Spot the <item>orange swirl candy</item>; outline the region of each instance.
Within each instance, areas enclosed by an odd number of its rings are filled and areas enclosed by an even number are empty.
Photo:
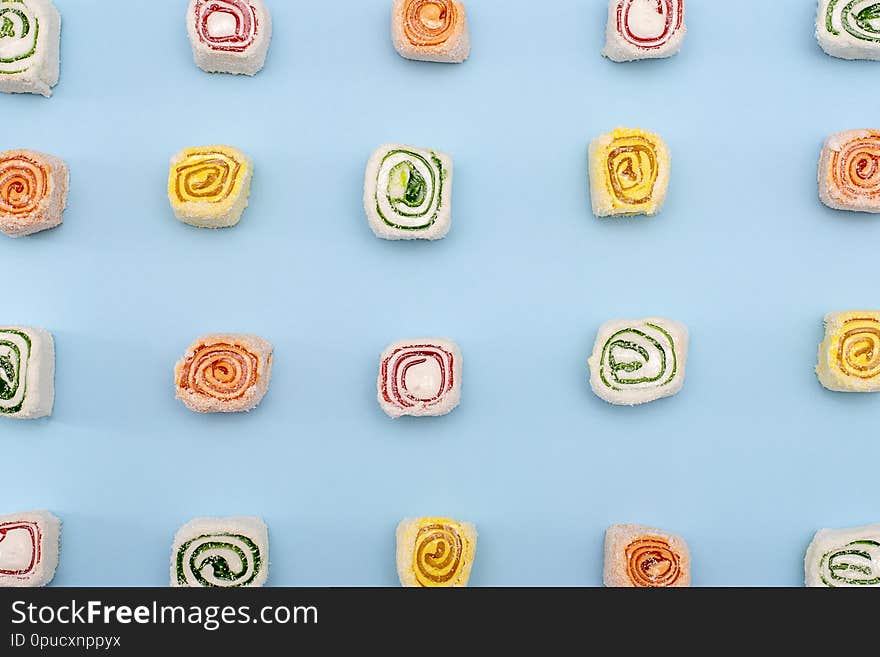
[[[828,206],[837,209],[880,213],[880,131],[870,130],[853,130],[832,135],[826,142],[820,164],[819,180],[821,200]]]
[[[31,234],[56,226],[62,222],[62,213],[67,200],[68,174],[66,166],[60,159],[32,151],[20,150],[0,153],[0,230],[10,236],[15,237]]]
[[[23,155],[14,155],[0,161],[0,211],[5,214],[18,215],[32,213],[45,198],[48,185],[49,173],[46,166],[33,158]]]
[[[603,581],[607,587],[688,587],[690,583],[690,557],[686,542],[679,536],[662,530],[634,524],[613,525],[606,530]]]
[[[626,564],[627,574],[631,582],[638,587],[668,587],[674,585],[681,575],[679,556],[671,549],[669,544],[665,539],[658,537],[646,537],[633,541],[626,549]]]
[[[418,46],[436,46],[446,42],[452,34],[457,23],[456,8],[454,3],[450,0],[412,0],[406,4],[403,27],[405,33],[411,44]]]
[[[395,0],[392,17],[392,31],[396,49],[404,57],[417,60],[456,63],[464,61],[469,54],[470,40],[464,6],[456,0]]]
[[[267,390],[270,376],[272,346],[266,341],[256,336],[240,335],[213,335],[201,338],[192,345],[183,359],[177,364],[175,372],[177,395],[190,409],[199,412],[232,412],[249,410],[258,405]]]
[[[250,388],[256,383],[257,356],[237,345],[222,343],[210,345],[201,345],[185,364],[181,376],[180,385],[199,394],[226,401],[240,398]]]

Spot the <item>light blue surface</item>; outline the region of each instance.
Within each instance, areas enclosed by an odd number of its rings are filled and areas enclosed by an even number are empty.
[[[57,585],[166,585],[171,538],[181,523],[200,515],[259,514],[270,525],[272,585],[395,585],[394,526],[403,517],[441,513],[476,522],[480,535],[472,585],[599,585],[604,531],[611,522],[641,522],[680,532],[691,545],[694,585],[800,585],[804,550],[815,529],[880,521],[874,465],[880,457],[877,396],[827,393],[812,374],[826,311],[880,307],[875,268],[880,219],[825,209],[816,196],[816,169],[822,141],[832,131],[878,125],[878,64],[827,58],[815,43],[813,0],[689,1],[687,37],[679,57],[647,63],[615,64],[602,58],[607,1],[466,0],[473,39],[471,59],[458,67],[405,61],[392,50],[388,0],[271,3],[275,33],[265,70],[253,79],[203,73],[193,64],[183,19],[186,1],[57,0],[63,17],[61,81],[52,99],[3,95],[1,148],[28,147],[62,156],[72,169],[69,205],[61,228],[19,240],[0,239],[0,254],[8,280],[0,305],[1,322],[44,326],[54,332],[58,349],[55,414],[46,421],[0,423],[3,454],[0,512],[48,507],[65,521]],[[392,140],[451,152],[456,166],[452,232],[439,243],[395,243],[375,239],[362,210],[363,168],[374,147]],[[693,337],[685,387],[677,397],[634,408],[611,407],[591,394],[586,363],[598,326],[610,318],[658,315],[685,321]],[[276,345],[269,395],[252,414],[200,416],[174,399],[172,367],[194,337],[212,331],[258,332]],[[598,220],[590,213],[586,158],[588,140],[619,125],[645,127],[665,136],[673,155],[671,187],[663,214],[648,220]],[[463,404],[448,417],[391,421],[374,400],[379,353],[391,340],[436,335],[453,337],[464,351]],[[250,205],[237,229],[195,230],[174,220],[165,191],[169,157],[180,148],[219,142],[238,146],[256,161]]]

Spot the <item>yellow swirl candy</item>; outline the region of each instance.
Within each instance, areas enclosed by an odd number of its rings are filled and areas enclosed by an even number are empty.
[[[826,317],[826,337],[820,348],[817,372],[823,385],[831,390],[861,392],[880,391],[880,311],[850,311],[841,313],[834,313]]]
[[[844,322],[842,333],[837,336],[837,349],[836,357],[838,366],[845,374],[863,379],[870,379],[880,375],[880,321],[872,317],[854,317]]]
[[[402,522],[399,537],[398,550],[403,559],[402,565],[407,572],[401,573],[401,582],[408,586],[435,587],[455,587],[467,585],[476,550],[476,533],[474,527],[468,523],[462,523],[448,518],[426,517],[420,519]]]
[[[246,206],[253,166],[247,156],[232,147],[216,145],[186,149],[174,157],[169,175],[168,192],[172,208],[179,219],[198,226],[217,227],[235,225]]]
[[[421,527],[417,536],[414,557],[414,567],[417,579],[422,586],[435,586],[447,584],[460,575],[464,540],[459,529],[454,524],[444,523],[438,523]]]
[[[668,150],[660,137],[644,130],[619,128],[597,139],[591,146],[591,182],[594,211],[597,216],[629,215],[642,214],[652,215],[658,212],[664,201],[668,182],[669,158]]]

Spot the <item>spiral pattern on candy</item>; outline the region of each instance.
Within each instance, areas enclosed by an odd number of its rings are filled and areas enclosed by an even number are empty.
[[[863,379],[871,379],[880,375],[880,322],[873,318],[866,317],[847,320],[844,324],[842,334],[839,340],[836,358],[839,369],[845,374]]]
[[[605,385],[614,390],[620,390],[626,387],[660,387],[669,384],[675,377],[678,367],[678,357],[674,340],[668,331],[656,324],[646,324],[641,328],[628,328],[618,331],[609,337],[603,347],[600,364],[600,378]]]
[[[439,345],[425,344],[413,344],[396,349],[383,360],[381,367],[381,390],[383,397],[387,402],[395,404],[402,408],[427,407],[442,403],[444,395],[450,392],[456,384],[455,373],[455,354]],[[435,386],[426,386],[424,378],[419,381],[421,388],[410,390],[407,384],[407,376],[411,368],[426,365],[431,365],[436,373]]]
[[[257,383],[259,359],[257,355],[239,345],[223,342],[198,346],[184,362],[180,370],[178,386],[204,396],[223,401],[228,401],[241,398]]]
[[[464,539],[457,527],[444,523],[436,523],[421,527],[416,537],[413,558],[413,565],[416,579],[419,585],[427,587],[441,586],[453,582],[460,576],[464,562],[463,558],[465,552]]]
[[[403,29],[408,40],[415,46],[437,46],[446,42],[454,32],[458,19],[456,7],[452,0],[409,0],[404,10]]]
[[[830,587],[845,586],[880,586],[880,542],[873,540],[858,540],[849,543],[842,547],[825,553],[820,560],[819,572],[823,583]]]
[[[26,520],[14,520],[7,522],[0,522],[0,555],[6,547],[10,556],[0,564],[0,576],[22,577],[31,574],[42,560],[42,544],[43,538],[40,523]]]
[[[200,40],[213,50],[228,52],[244,52],[254,43],[259,26],[256,10],[250,3],[243,0],[198,0],[195,10],[196,32]],[[220,30],[216,33],[212,32],[212,21],[218,19],[218,14],[229,21],[233,21],[233,30]]]
[[[394,149],[385,154],[379,166],[376,193],[376,208],[379,215],[386,224],[394,228],[405,230],[423,230],[433,225],[437,218],[442,202],[444,171],[443,162],[432,153],[426,156],[411,150],[401,149]]]
[[[179,202],[199,202],[218,203],[230,197],[234,189],[242,164],[229,154],[218,151],[196,150],[187,151],[187,157],[176,166],[173,188]]]
[[[35,55],[37,48],[40,27],[38,18],[30,8],[23,2],[16,2],[0,4],[0,75],[7,74],[12,75],[28,70],[29,66],[27,61]]]
[[[249,585],[258,575],[263,565],[263,560],[259,546],[246,536],[239,534],[220,533],[203,535],[185,542],[178,550],[176,558],[176,569],[178,585],[187,586],[220,587],[240,587]]]
[[[624,40],[633,45],[641,48],[653,49],[663,47],[682,25],[684,16],[684,0],[620,0],[617,10],[617,30]],[[649,8],[643,5],[656,5],[656,11],[662,19],[661,31],[651,34],[639,33],[633,29],[632,20],[633,6],[637,3],[642,4],[641,11],[655,11],[653,6]]]
[[[858,40],[870,42],[880,42],[880,4],[875,0],[831,0],[828,5],[826,16],[826,28],[829,33],[837,35],[844,31]]]
[[[665,539],[657,537],[645,537],[634,541],[627,546],[625,555],[627,574],[631,582],[638,587],[666,587],[674,585],[681,575],[680,558]]]
[[[26,333],[11,329],[0,329],[0,415],[17,413],[21,410],[25,400],[31,347],[31,339]]]
[[[850,199],[859,198],[868,198],[874,200],[880,200],[880,133],[871,132],[864,136],[856,138],[844,143],[839,151],[834,152],[831,164],[831,176],[835,191]]]
[[[48,189],[49,173],[43,164],[31,158],[21,155],[15,155],[11,157],[0,159],[0,214],[17,216],[30,214],[38,207],[45,197]]]
[[[659,170],[657,158],[656,146],[648,139],[638,134],[615,138],[608,154],[607,161],[608,178],[614,195],[619,202],[630,205],[639,205],[649,202],[652,197]]]

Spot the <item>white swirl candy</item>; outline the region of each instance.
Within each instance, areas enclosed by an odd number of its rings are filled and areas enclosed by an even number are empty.
[[[816,24],[816,35],[819,44],[826,53],[834,57],[850,59],[880,60],[880,4],[875,0],[819,0]]]
[[[395,144],[387,144],[378,148],[369,160],[365,174],[364,205],[370,226],[378,237],[391,240],[422,239],[434,240],[444,237],[450,229],[451,219],[452,160],[448,155],[430,150]]]
[[[622,62],[644,59],[671,57],[680,50],[686,32],[685,17],[685,0],[610,0],[606,33],[606,45],[602,54],[613,61]]]
[[[51,415],[54,403],[54,375],[55,365],[54,342],[52,335],[43,329],[28,327],[0,327],[0,418],[5,417],[24,419],[33,419]]]
[[[0,0],[0,91],[11,93],[31,93],[50,97],[52,88],[59,80],[61,16],[50,0]]]
[[[0,516],[0,587],[42,587],[53,579],[58,563],[61,524],[59,519],[47,511],[33,511]]]
[[[595,394],[609,403],[623,405],[635,405],[674,395],[680,391],[684,383],[688,344],[688,330],[683,324],[662,318],[651,318],[639,320],[616,320],[606,323],[600,328],[589,363],[591,374],[590,383]]]
[[[190,521],[177,532],[173,545],[171,559],[171,585],[175,587],[260,587],[266,582],[268,575],[268,531],[264,521],[255,517],[232,517],[228,518],[201,518]]]
[[[817,532],[809,546],[805,558],[805,569],[806,587],[880,587],[880,524],[867,526],[847,529],[822,529]]]
[[[269,49],[272,33],[271,14],[262,0],[191,0],[187,12],[186,21],[195,63],[206,72],[254,75],[263,68]]]

